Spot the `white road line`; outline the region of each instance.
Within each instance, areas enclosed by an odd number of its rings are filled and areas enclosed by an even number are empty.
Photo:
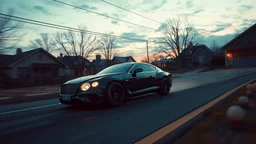
[[[11,97],[1,97],[0,100],[3,100],[13,98]]]
[[[82,121],[86,121],[94,118],[97,116],[92,116],[94,117],[89,117],[82,120]]]
[[[5,112],[1,112],[0,115],[4,115],[14,113],[26,111],[31,110],[43,108],[50,107],[62,104],[60,103],[55,103],[57,104],[52,104],[40,106],[28,108],[16,110],[9,111]]]
[[[50,94],[55,94],[53,93],[37,93],[35,94],[25,94],[25,96],[38,96]]]

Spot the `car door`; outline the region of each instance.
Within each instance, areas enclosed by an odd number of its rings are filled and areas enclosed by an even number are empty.
[[[132,93],[137,93],[143,90],[144,88],[145,90],[147,79],[147,75],[144,74],[146,73],[144,73],[146,69],[145,68],[142,64],[136,64],[129,72],[130,76],[131,74],[130,79],[126,80],[129,86]],[[139,69],[137,68],[141,68],[143,71],[136,74],[136,76],[132,76],[132,75],[136,69]]]
[[[146,66],[147,72],[146,70],[148,78],[148,83],[147,81],[148,85],[147,87],[153,88],[157,86],[156,72],[156,68],[155,67],[150,65],[146,65],[145,68]]]

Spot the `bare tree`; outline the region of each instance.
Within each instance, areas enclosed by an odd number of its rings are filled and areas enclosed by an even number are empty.
[[[48,33],[42,33],[40,34],[41,38],[42,39],[38,38],[37,39],[30,41],[30,42],[32,46],[32,47],[37,48],[44,48],[47,52],[51,53],[56,49],[54,49],[56,45],[55,41],[51,38],[50,38]]]
[[[165,59],[165,58],[162,54],[158,53],[154,53],[152,59],[152,61],[156,63],[158,61]]]
[[[60,51],[69,56],[79,56],[85,58],[86,58],[90,57],[92,53],[96,51],[98,48],[96,37],[91,35],[86,32],[86,28],[84,27],[79,27],[80,31],[77,33],[71,30],[70,30],[66,32],[57,32],[55,38],[56,45]]]
[[[92,53],[96,51],[98,49],[98,45],[96,37],[91,35],[87,33],[86,28],[87,27],[79,27],[80,31],[79,32],[75,32],[71,30],[70,30],[63,32],[57,32],[55,38],[56,46],[61,53],[68,56],[75,56],[76,60],[75,65],[77,65],[77,69],[78,75],[82,75],[83,68],[79,67],[82,65],[84,59],[91,57]]]
[[[215,56],[224,56],[225,55],[223,51],[220,50],[220,47],[215,40],[213,40],[211,45],[210,48],[213,52]]]
[[[11,18],[14,12],[13,9],[9,9],[8,11],[8,15],[10,16],[0,16],[0,53],[2,53],[6,52],[7,49],[8,51],[8,47],[11,48],[15,46],[21,39],[21,38],[24,34],[19,33],[18,29],[22,28],[20,23],[13,23],[11,20]]]
[[[108,35],[103,35],[99,41],[100,44],[99,49],[100,50],[102,55],[105,59],[109,60],[113,59],[113,58],[117,53],[118,52],[116,48],[115,47],[116,42],[116,38],[112,37]]]
[[[166,23],[166,27],[163,27],[162,31],[163,33],[163,41],[164,45],[160,46],[161,51],[165,53],[167,57],[175,58],[178,57],[178,61],[180,67],[181,65],[181,53],[186,47],[187,49],[188,44],[191,42],[195,45],[199,44],[199,36],[192,23],[188,22],[188,19],[182,20],[179,18],[176,19],[168,19]]]

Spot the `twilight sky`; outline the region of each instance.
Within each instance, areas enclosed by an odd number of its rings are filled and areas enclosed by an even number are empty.
[[[240,31],[256,23],[256,2],[253,0],[104,0],[110,2],[160,22],[165,22],[168,18],[187,17],[188,20],[194,23],[195,27],[203,38],[202,43],[210,46],[214,39],[221,46],[232,39],[235,32]],[[88,30],[103,33],[111,33],[122,36],[152,40],[161,36],[161,32],[129,24],[108,18],[60,4],[51,0],[0,0],[1,5],[0,9],[1,13],[6,13],[8,8],[11,8],[15,10],[14,16],[18,16],[33,19],[77,28],[80,25],[86,26]],[[59,0],[61,1],[85,8],[96,12],[101,13],[127,21],[155,29],[159,28],[161,24],[138,16],[107,4],[99,0]],[[120,57],[132,54],[136,60],[140,61],[140,59],[146,56],[146,43],[127,40],[119,39],[117,45]],[[24,24],[21,30],[27,34],[22,39],[22,40],[17,46],[24,48],[29,49],[30,45],[29,41],[39,37],[39,33],[49,33],[52,37],[59,30],[27,24]],[[153,43],[149,44],[150,55],[152,55],[156,49],[157,45]],[[94,56],[89,59],[94,59]]]

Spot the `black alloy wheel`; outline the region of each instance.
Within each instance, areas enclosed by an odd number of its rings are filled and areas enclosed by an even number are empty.
[[[170,80],[168,78],[164,77],[162,80],[161,85],[159,92],[159,94],[165,96],[163,95],[168,95],[170,92],[171,87]]]
[[[123,86],[123,85],[118,82],[113,82],[109,84],[107,88],[107,99],[110,105],[113,106],[118,106],[122,104],[125,100],[125,90]]]

